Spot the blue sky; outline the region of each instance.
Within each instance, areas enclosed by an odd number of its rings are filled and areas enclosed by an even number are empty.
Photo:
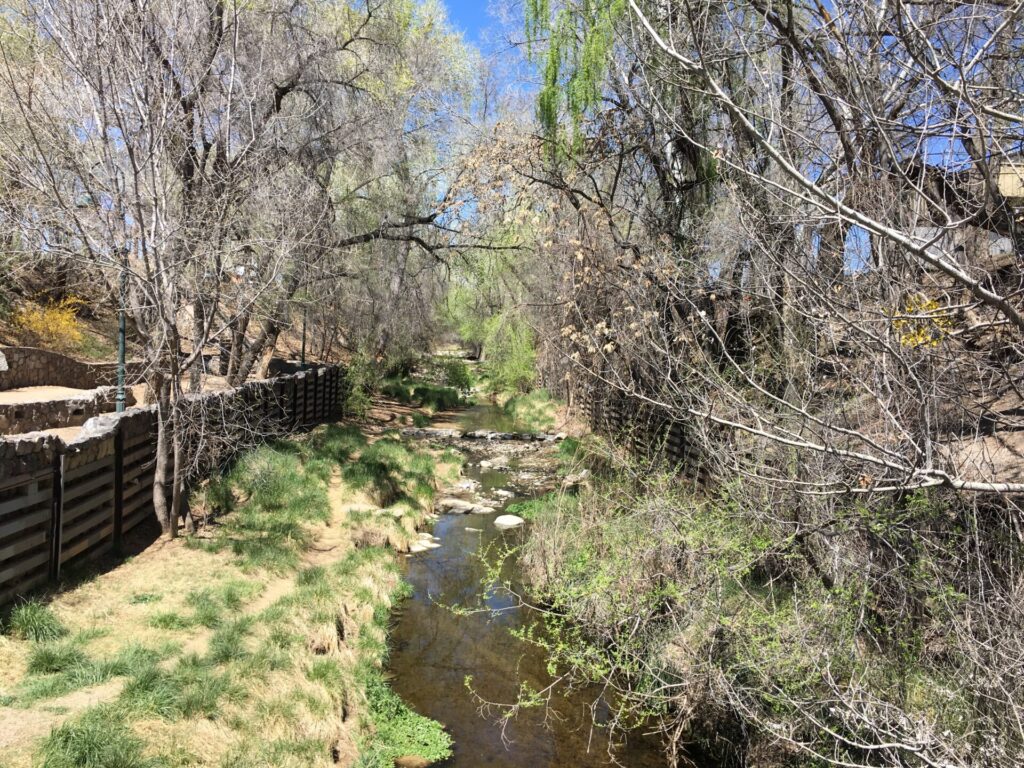
[[[479,43],[479,36],[482,30],[491,24],[491,20],[487,12],[488,0],[443,0],[449,11],[449,17],[453,25],[465,33],[465,38],[468,42]]]

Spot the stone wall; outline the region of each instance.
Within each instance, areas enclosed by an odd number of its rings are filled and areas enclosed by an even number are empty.
[[[49,400],[26,403],[0,404],[0,434],[21,434],[48,429],[80,426],[90,419],[101,414],[114,411],[116,407],[116,387],[99,387],[77,397],[55,400]],[[135,400],[130,390],[125,393],[127,407],[135,406]]]
[[[91,363],[79,361],[60,353],[29,347],[0,347],[0,391],[33,386],[59,386],[85,390],[116,384],[117,363]],[[142,364],[137,362],[129,362],[126,367],[128,384],[136,383],[141,377]]]
[[[55,436],[38,434],[21,436],[0,438],[0,489],[8,478],[34,474],[52,468],[54,459],[64,448],[63,442]]]

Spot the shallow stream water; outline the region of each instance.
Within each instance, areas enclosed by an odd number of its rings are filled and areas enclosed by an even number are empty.
[[[392,686],[413,709],[444,724],[454,740],[454,756],[440,765],[450,768],[557,768],[610,765],[607,730],[591,727],[595,710],[599,722],[603,714],[597,689],[555,694],[548,707],[521,710],[515,718],[502,722],[500,708],[481,712],[481,703],[473,693],[488,701],[507,704],[516,700],[521,682],[538,691],[551,682],[543,649],[515,638],[511,632],[533,621],[531,614],[503,590],[486,589],[487,563],[495,563],[505,545],[521,542],[523,530],[500,531],[493,526],[494,515],[443,515],[433,527],[442,547],[408,558],[406,576],[415,593],[403,606],[392,633]],[[489,497],[499,488],[516,494],[497,505],[499,512],[508,504],[538,494],[531,484],[515,484],[516,458],[507,470],[480,469],[481,454],[471,454],[464,475],[481,483],[478,492]],[[652,768],[666,765],[657,739],[641,734],[632,734],[614,752],[619,764],[631,768]],[[484,406],[469,411],[468,429],[492,428],[502,425],[499,408],[492,421]],[[516,584],[516,561],[508,558],[502,576]],[[469,613],[456,614],[447,605],[469,609]],[[473,694],[466,686],[467,675],[472,678]]]

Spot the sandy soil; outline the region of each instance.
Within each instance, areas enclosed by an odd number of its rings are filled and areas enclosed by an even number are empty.
[[[73,692],[63,697],[52,699],[34,708],[18,709],[0,706],[0,754],[6,754],[25,750],[36,740],[46,734],[73,714],[93,706],[114,700],[119,694],[123,686],[123,680],[112,680],[105,683],[85,689]]]
[[[0,405],[9,405],[29,403],[58,401],[79,398],[89,394],[93,391],[54,386],[34,386],[0,391]]]

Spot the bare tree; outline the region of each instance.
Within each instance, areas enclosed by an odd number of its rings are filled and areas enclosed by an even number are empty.
[[[175,536],[187,472],[183,443],[187,440],[180,407],[185,389],[199,390],[213,342],[229,347],[228,380],[239,383],[258,369],[264,375],[280,334],[290,324],[293,299],[313,282],[336,279],[347,272],[344,254],[378,241],[404,241],[430,250],[439,240],[431,233],[453,200],[449,194],[376,196],[374,208],[355,221],[345,210],[353,204],[341,192],[379,187],[409,164],[402,154],[392,154],[407,136],[380,141],[406,118],[388,95],[388,84],[408,71],[414,36],[432,28],[427,18],[412,26],[397,3],[375,0],[364,4],[274,3],[254,7],[222,0],[183,2],[73,2],[42,0],[25,4],[5,17],[2,78],[14,104],[0,137],[13,194],[5,200],[11,229],[43,258],[67,257],[115,285],[125,274],[133,331],[143,347],[159,425],[154,501],[163,531]],[[406,94],[406,108],[424,86],[416,80]]]
[[[816,685],[787,692],[767,658],[747,681],[724,675],[711,646],[690,649],[686,658],[719,685],[702,704],[723,707],[770,739],[817,760],[844,765],[942,765],[1015,764],[1021,757],[1021,670],[1010,649],[1022,647],[1019,626],[991,619],[1020,612],[1021,385],[1024,361],[1020,201],[999,191],[1000,174],[1020,174],[1022,28],[1018,4],[646,3],[562,4],[549,19],[534,9],[536,43],[552,49],[539,102],[549,152],[518,164],[523,175],[559,192],[567,207],[548,216],[550,251],[561,256],[565,276],[548,298],[563,305],[560,355],[595,415],[628,413],[632,426],[648,418],[660,435],[683,434],[704,481],[742,506],[750,530],[766,530],[774,545],[752,566],[776,579],[818,582],[835,606],[854,588],[862,617],[845,641],[874,643],[879,667],[894,657],[899,635],[932,638],[940,622],[956,641],[915,651],[918,667],[964,691],[970,727],[943,732],[951,721],[919,709],[911,694],[864,680],[839,680],[825,655],[836,638],[814,642]],[[680,687],[677,739],[699,718]],[[667,608],[675,627],[703,620],[681,603]],[[671,700],[671,674],[657,678]],[[947,587],[964,602],[935,597]],[[607,627],[606,643],[626,642]],[[977,681],[1001,679],[998,691]]]

